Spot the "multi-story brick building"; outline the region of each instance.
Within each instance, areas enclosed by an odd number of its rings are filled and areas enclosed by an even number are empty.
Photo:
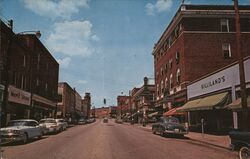
[[[119,116],[123,117],[128,114],[131,113],[131,96],[124,95],[120,95],[118,96],[117,97],[117,116]]]
[[[0,81],[2,86],[5,86],[6,90],[2,106],[5,120],[24,118],[33,118],[38,120],[44,117],[53,117],[56,109],[57,88],[59,65],[46,48],[41,42],[36,35],[32,34],[17,34],[12,31],[12,24],[9,28],[4,22],[1,21],[1,50],[0,57],[1,71]]]
[[[144,84],[139,88],[134,88],[131,92],[131,101],[133,116],[136,122],[142,120],[143,116],[146,117],[150,114],[155,111],[154,104],[155,85],[151,83],[150,85],[149,80],[147,77],[144,77]]]
[[[236,50],[235,12],[233,6],[223,5],[181,5],[174,17],[154,47],[153,51],[156,89],[155,99],[156,107],[166,110],[183,105],[187,100],[187,84],[205,75],[234,62],[237,61],[238,57]],[[242,51],[245,56],[250,55],[250,23],[249,19],[250,11],[250,6],[239,6],[240,10],[240,14]]]
[[[57,104],[57,116],[60,117],[69,119],[73,121],[75,121],[84,116],[82,108],[82,99],[78,92],[67,83],[65,82],[59,82],[58,85],[58,93],[60,97],[60,98]]]
[[[84,117],[89,118],[90,116],[91,101],[91,97],[90,93],[85,93],[85,95],[83,99],[82,100],[82,111],[84,115]]]
[[[110,116],[109,115],[109,107],[103,107],[101,108],[95,108],[91,111],[93,111],[96,118],[101,118]]]

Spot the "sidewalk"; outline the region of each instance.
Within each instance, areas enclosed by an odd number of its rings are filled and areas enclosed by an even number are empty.
[[[230,139],[228,135],[219,136],[219,135],[204,134],[204,136],[203,137],[201,133],[193,132],[189,132],[185,137],[189,138],[191,140],[199,142],[210,145],[226,149],[229,149]],[[151,132],[151,124],[149,124],[145,127],[139,124],[134,124],[140,128],[145,130]]]

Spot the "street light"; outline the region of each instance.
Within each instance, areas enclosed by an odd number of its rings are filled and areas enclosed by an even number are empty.
[[[9,77],[10,69],[11,55],[11,51],[13,40],[15,40],[16,36],[21,35],[28,33],[35,33],[36,37],[39,38],[41,37],[41,35],[40,31],[25,31],[15,34],[13,31],[13,20],[10,20],[8,26],[9,24],[10,29],[11,29],[9,41],[6,53],[6,64],[4,70],[3,69],[5,80],[4,85],[3,102],[2,108],[0,108],[1,119],[0,120],[3,120],[4,123],[1,123],[0,121],[0,128],[1,126],[6,124],[6,113],[8,102],[8,89],[10,80]],[[32,105],[32,91],[31,80],[30,82],[31,100],[30,105]],[[4,114],[4,117],[1,116]],[[31,77],[32,79],[32,74]]]

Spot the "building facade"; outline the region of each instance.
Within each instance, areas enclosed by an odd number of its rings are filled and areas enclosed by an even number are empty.
[[[207,5],[181,5],[181,6],[164,32],[158,41],[155,45],[153,50],[155,78],[156,85],[155,102],[156,107],[165,111],[182,106],[187,102],[187,85],[191,82],[218,69],[226,66],[238,60],[238,56],[236,50],[235,12],[233,6]],[[249,43],[250,39],[250,29],[249,14],[250,6],[240,6],[240,16],[242,43],[242,49],[244,56],[250,55],[250,47]]]
[[[202,118],[206,123],[205,127],[206,131],[224,131],[228,132],[231,128],[238,129],[242,129],[242,112],[240,87],[239,70],[239,66],[237,62],[231,64],[197,80],[189,84],[187,87],[188,102],[178,110],[188,112],[188,122],[191,128],[197,128],[200,124]],[[245,73],[246,89],[248,103],[248,107],[250,107],[250,72],[247,70],[250,70],[250,56],[245,59],[244,63]]]
[[[101,108],[96,108],[93,110],[96,118],[100,118],[109,117],[109,107],[103,107]]]
[[[131,96],[123,95],[119,95],[121,96],[117,96],[117,116],[124,117],[130,114],[131,112]]]
[[[85,93],[85,95],[83,99],[82,100],[82,111],[84,115],[85,118],[90,118],[90,114],[91,102],[91,97],[90,93]]]
[[[10,120],[24,118],[32,118],[38,120],[45,117],[53,117],[56,111],[57,89],[58,77],[59,65],[46,48],[41,42],[35,34],[17,34],[12,31],[12,25],[8,26],[1,20],[1,38],[0,69],[0,84],[3,89],[4,86],[4,91],[2,94],[2,98],[1,107],[3,111],[3,122],[4,124]]]

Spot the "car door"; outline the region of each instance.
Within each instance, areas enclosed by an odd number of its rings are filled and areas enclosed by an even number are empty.
[[[34,127],[32,121],[27,121],[26,124],[26,128],[27,126],[26,131],[27,133],[29,138],[33,138],[34,136]]]
[[[30,124],[31,129],[30,127],[31,131],[31,137],[35,137],[40,135],[40,128],[38,124],[38,123],[35,122],[35,121],[31,121],[29,122]]]

